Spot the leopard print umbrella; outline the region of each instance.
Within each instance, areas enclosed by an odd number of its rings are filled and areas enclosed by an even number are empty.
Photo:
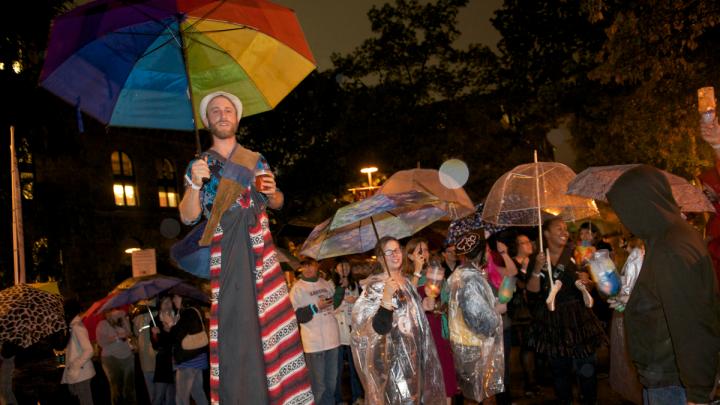
[[[52,334],[67,329],[64,317],[63,298],[57,295],[22,284],[0,291],[0,335],[0,343],[8,341],[25,348]]]

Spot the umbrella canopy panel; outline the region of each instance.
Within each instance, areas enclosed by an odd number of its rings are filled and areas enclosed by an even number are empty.
[[[152,0],[142,1],[98,0],[77,8],[53,20],[46,62],[40,75],[40,85],[107,125],[182,130],[193,130],[199,121],[199,103],[205,95],[218,90],[230,91],[242,100],[244,117],[272,109],[305,77],[315,68],[315,63],[293,10],[262,0]]]
[[[568,222],[599,215],[599,212],[593,200],[566,194],[568,184],[575,177],[575,173],[568,167],[560,163],[554,162],[538,162],[518,166],[503,175],[496,181],[486,199],[482,215],[482,220],[499,225],[528,226],[538,226],[538,209],[547,216],[560,216]]]
[[[24,284],[20,284],[0,291],[0,335],[0,342],[11,342],[25,348],[54,333],[63,331],[67,328],[64,316],[64,305],[62,297],[52,293],[34,288]]]
[[[617,179],[628,170],[641,165],[637,164],[602,166],[590,167],[578,174],[568,185],[567,194],[582,196],[607,202],[606,194]],[[661,171],[668,181],[675,201],[683,212],[715,212],[714,207],[702,190],[694,186],[684,178],[665,171]]]
[[[395,194],[414,190],[428,193],[438,198],[446,205],[445,209],[450,213],[449,219],[455,219],[464,217],[475,212],[475,206],[463,188],[451,189],[443,185],[440,181],[440,175],[438,171],[433,169],[412,169],[395,172],[390,178],[388,178],[377,192],[384,194]]]

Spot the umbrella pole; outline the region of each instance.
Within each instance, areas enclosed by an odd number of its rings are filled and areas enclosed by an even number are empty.
[[[157,327],[157,325],[155,321],[154,317],[151,310],[149,306],[147,306],[148,312],[149,314],[154,327]]]
[[[546,251],[546,259],[549,278],[550,285],[552,286],[553,282],[552,273],[552,266],[551,262],[549,249],[544,249],[543,242],[543,233],[542,220],[540,198],[540,190],[539,179],[538,166],[537,149],[534,152],[535,175],[536,185],[536,192],[537,208],[538,222],[539,244],[539,252]]]
[[[376,237],[377,242],[375,243],[379,242],[380,237],[376,228],[373,217],[371,215],[370,219],[374,233]],[[384,264],[385,269],[388,275],[389,277],[390,275],[389,269],[384,252],[381,252],[381,256]]]
[[[182,35],[181,28],[178,31],[177,39],[180,43],[182,52],[183,64],[184,65],[188,88],[187,87],[194,127],[196,146],[196,157],[199,158],[202,152],[199,133],[198,124],[195,118],[195,110],[191,79],[189,69],[189,61],[187,45]],[[178,20],[178,27],[181,27],[181,22],[179,17]],[[205,183],[205,179],[203,179],[203,183]]]
[[[540,201],[540,192],[539,179],[538,166],[537,149],[534,152],[535,175],[536,185],[536,195],[537,209],[539,241],[539,250],[540,252],[544,251],[543,241],[542,226],[542,221]]]
[[[202,151],[199,133],[199,128],[198,130],[197,125],[196,123],[194,132],[195,134],[196,152],[196,156],[199,158],[201,155]]]

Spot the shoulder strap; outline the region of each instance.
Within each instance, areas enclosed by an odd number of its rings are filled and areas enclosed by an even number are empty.
[[[203,330],[204,331],[205,331],[203,317],[199,310],[198,309],[194,307],[189,307],[192,309],[196,312],[201,322],[201,323]]]
[[[237,144],[223,167],[223,176],[219,182],[208,223],[199,242],[199,246],[209,246],[215,231],[222,215],[226,210],[230,208],[237,198],[248,185],[253,178],[259,157],[259,153],[251,151]],[[245,186],[243,186],[243,178],[245,178]]]

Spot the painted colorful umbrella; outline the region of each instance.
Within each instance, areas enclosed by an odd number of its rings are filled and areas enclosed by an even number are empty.
[[[411,191],[397,194],[379,194],[338,209],[335,215],[315,227],[301,248],[301,255],[320,259],[365,252],[374,248],[379,238],[387,236],[398,238],[408,237],[434,222],[448,215],[440,199],[424,192]]]
[[[243,116],[251,115],[272,109],[315,68],[316,64],[293,11],[265,0],[97,0],[76,8],[56,18],[52,24],[46,60],[40,76],[40,85],[101,122],[113,126],[183,130],[196,130],[200,122],[198,110],[202,97],[217,90],[228,91],[238,96],[243,102]]]
[[[568,185],[567,194],[581,196],[607,202],[606,194],[620,175],[632,168],[639,166],[639,164],[627,164],[625,165],[599,166],[587,168],[576,176]],[[682,212],[716,212],[712,204],[702,190],[694,186],[684,178],[662,170],[670,185],[673,196]]]
[[[67,328],[64,316],[64,305],[62,296],[31,287],[25,284],[19,284],[0,291],[0,342],[10,342],[26,348],[37,342],[43,338],[57,332],[63,331]]]

